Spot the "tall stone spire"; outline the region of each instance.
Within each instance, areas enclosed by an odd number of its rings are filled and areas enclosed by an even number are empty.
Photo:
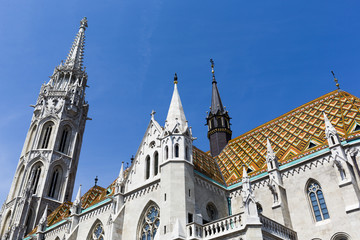
[[[180,132],[182,133],[186,131],[188,126],[184,111],[182,105],[180,97],[178,92],[177,85],[178,81],[177,80],[177,75],[175,72],[174,81],[174,89],[171,101],[166,120],[165,129],[171,132],[175,129],[176,126],[178,126]]]
[[[214,60],[210,59],[212,71],[212,94],[210,111],[206,119],[208,127],[208,136],[210,143],[210,150],[212,156],[217,156],[227,144],[231,138],[232,134],[230,127],[230,118],[222,103],[219,92],[217,86],[217,82],[215,78],[214,69]]]
[[[85,31],[88,26],[87,23],[87,19],[85,16],[80,22],[80,27],[77,35],[76,36],[72,46],[65,63],[64,65],[75,70],[82,70],[83,62],[84,49],[85,39]]]

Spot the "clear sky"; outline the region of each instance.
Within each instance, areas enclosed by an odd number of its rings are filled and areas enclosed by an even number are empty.
[[[67,55],[82,18],[87,17],[89,26],[86,33],[85,64],[89,77],[86,97],[90,105],[89,115],[93,120],[87,122],[78,170],[75,191],[79,184],[83,184],[83,193],[93,185],[95,176],[99,176],[99,186],[107,187],[117,177],[122,161],[128,161],[136,152],[150,119],[151,110],[156,110],[155,119],[164,124],[173,89],[173,76],[176,71],[179,79],[179,90],[186,116],[197,140],[193,144],[205,151],[209,150],[205,117],[210,105],[211,91],[211,72],[209,59],[213,58],[215,62],[215,72],[221,97],[232,119],[233,138],[238,136],[303,104],[336,89],[330,70],[335,71],[342,89],[359,97],[360,27],[359,1],[288,1],[284,0],[232,1],[189,1],[141,0],[63,1],[32,1],[24,0],[12,1],[0,0],[0,154],[0,204],[4,201],[9,190],[31,119],[33,109],[28,106],[35,103],[42,83],[47,82],[54,69]]]

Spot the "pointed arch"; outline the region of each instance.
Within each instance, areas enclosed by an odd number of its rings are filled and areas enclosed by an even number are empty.
[[[89,240],[103,240],[105,239],[105,235],[104,226],[102,222],[98,219],[96,219],[93,224],[91,228],[86,239]]]
[[[330,240],[351,240],[351,239],[350,235],[344,232],[340,232],[336,233],[332,236]]]
[[[2,236],[3,237],[10,225],[11,211],[10,209],[6,215],[5,216],[7,217],[3,218],[6,220],[3,221],[3,225],[0,227],[2,227],[1,229],[0,236]]]
[[[174,147],[174,154],[175,158],[179,158],[179,145],[177,142]]]
[[[63,168],[59,165],[55,165],[57,166],[53,167],[51,174],[49,174],[49,178],[50,177],[48,180],[50,184],[48,190],[48,197],[56,199],[60,199],[61,185],[63,177],[63,172],[64,174]]]
[[[55,125],[53,121],[49,121],[45,123],[44,122],[42,129],[41,137],[39,143],[38,148],[43,149],[47,149],[50,147],[51,143],[52,136],[54,131],[54,125]]]
[[[325,199],[323,191],[319,182],[313,179],[309,179],[307,182],[305,189],[306,193],[309,203],[311,211],[315,221],[321,221],[330,218]]]
[[[29,176],[29,180],[31,188],[31,192],[32,194],[36,194],[38,187],[41,176],[42,176],[43,164],[41,161],[37,161],[36,164],[35,162],[31,168],[30,174]]]
[[[37,125],[34,125],[31,129],[31,130],[27,143],[25,151],[26,154],[29,150],[31,150],[34,144],[35,136],[37,128]]]
[[[67,125],[62,126],[59,136],[59,142],[57,148],[58,151],[63,153],[67,155],[69,154],[70,138],[71,140],[72,133],[72,129],[70,125],[69,124],[65,124]]]
[[[16,178],[14,188],[12,193],[11,198],[12,199],[17,196],[18,196],[21,190],[22,181],[24,173],[25,166],[22,164],[19,168],[19,169],[16,174]]]
[[[165,146],[165,159],[166,161],[169,157],[169,150],[168,146]]]
[[[160,209],[159,207],[154,201],[150,200],[146,205],[141,215],[140,216],[138,223],[137,236],[136,240],[151,240],[155,239],[155,237],[158,231],[160,224]]]
[[[149,179],[150,177],[150,165],[151,167],[150,162],[150,157],[148,154],[145,159],[145,179]]]
[[[154,176],[156,176],[158,174],[159,170],[159,155],[157,151],[155,151],[154,156]]]

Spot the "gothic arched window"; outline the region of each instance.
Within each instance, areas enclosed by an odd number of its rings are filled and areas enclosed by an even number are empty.
[[[88,239],[86,240],[103,240],[105,239],[105,235],[104,228],[101,222],[99,220],[94,226],[89,234]]]
[[[175,158],[178,158],[179,156],[179,145],[177,144],[175,144],[174,151]]]
[[[159,208],[155,205],[152,205],[146,209],[144,216],[140,220],[140,227],[138,240],[152,240],[154,239],[159,227],[160,223],[160,212]]]
[[[150,156],[147,156],[145,162],[146,166],[144,167],[146,167],[145,172],[146,175],[146,179],[149,179],[150,175]]]
[[[50,179],[50,185],[49,189],[48,196],[52,198],[58,198],[60,187],[62,172],[61,168],[59,167],[55,167],[52,175]]]
[[[48,148],[51,136],[51,134],[54,124],[53,122],[47,122],[43,127],[42,133],[41,135],[40,148],[42,149],[46,149]]]
[[[154,175],[155,177],[158,173],[158,166],[159,168],[158,164],[159,160],[159,155],[157,151],[154,153]]]
[[[166,146],[165,149],[165,159],[167,160],[169,156],[168,146]]]
[[[30,151],[32,147],[34,142],[35,134],[37,126],[35,125],[32,129],[30,134],[26,148],[25,153],[29,151],[29,149]]]
[[[62,131],[59,145],[58,150],[59,151],[66,154],[68,153],[68,148],[70,140],[71,128],[69,126],[65,126]]]
[[[320,185],[313,181],[308,184],[307,193],[308,194],[311,205],[312,210],[316,221],[321,221],[329,218],[329,214],[327,208],[322,190]]]
[[[189,149],[187,145],[185,148],[185,159],[187,160],[191,159],[189,157]]]
[[[31,172],[31,178],[32,176],[31,183],[32,194],[36,194],[37,189],[39,181],[41,174],[41,164],[40,166],[39,164],[35,166]]]

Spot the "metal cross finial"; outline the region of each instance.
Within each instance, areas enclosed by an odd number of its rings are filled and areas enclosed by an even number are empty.
[[[214,62],[212,58],[210,60],[212,70],[212,74],[213,84],[215,82],[216,83],[214,71]]]
[[[153,110],[152,110],[151,114],[150,114],[152,119],[154,119],[154,116],[156,112]]]
[[[84,28],[88,27],[87,20],[87,19],[85,16],[80,22],[81,25],[80,28]]]
[[[96,176],[95,181],[95,186],[97,186],[98,178],[98,176]]]
[[[334,80],[338,89],[340,89],[338,81],[336,77],[335,76],[334,72],[332,70],[331,72],[334,78]]]
[[[178,80],[177,75],[175,72],[174,79],[174,84],[177,84],[178,82],[177,78]]]

